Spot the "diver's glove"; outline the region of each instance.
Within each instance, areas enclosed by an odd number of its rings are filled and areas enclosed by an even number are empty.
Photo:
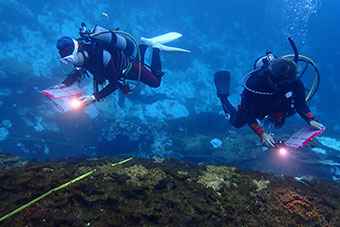
[[[264,133],[263,135],[262,133],[261,140],[262,144],[267,147],[273,147],[275,146],[275,142],[273,138],[273,137],[266,133]]]
[[[89,96],[84,96],[80,97],[81,102],[80,105],[83,106],[88,106],[96,101],[96,99],[94,95],[87,95]]]
[[[310,125],[318,130],[321,130],[319,129],[324,128],[324,125],[314,120],[311,120],[309,123]]]
[[[65,84],[61,83],[53,87],[53,89],[61,89],[67,87]]]

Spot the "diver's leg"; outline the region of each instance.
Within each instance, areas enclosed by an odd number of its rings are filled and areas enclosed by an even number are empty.
[[[160,50],[157,48],[153,48],[151,67],[151,72],[147,70],[143,65],[141,68],[141,74],[140,81],[152,87],[159,87],[161,82],[161,77],[165,74],[161,71],[161,67]],[[138,80],[138,77],[139,67],[138,63],[133,61],[132,63],[132,67],[127,77],[128,79],[133,80]],[[144,55],[146,50],[148,46],[142,44],[139,46],[143,48],[140,49],[143,59],[142,63],[144,60]]]
[[[145,54],[146,51],[148,47],[148,45],[142,44],[139,45],[139,46],[141,57],[141,63],[144,64]],[[138,54],[137,52],[136,59],[138,59]]]
[[[142,65],[141,70],[140,81],[145,84],[151,87],[159,87],[160,85],[160,80],[152,73],[143,66]],[[127,79],[132,80],[138,80],[139,69],[139,65],[138,63],[133,61],[132,63],[132,67],[130,71],[127,76]]]
[[[246,123],[246,118],[244,110],[240,109],[230,118],[229,122],[236,128],[240,128],[244,126],[247,122]]]
[[[239,128],[243,127],[246,123],[246,120],[244,110],[240,109],[237,112],[236,110],[231,104],[229,101],[227,96],[226,95],[222,95],[219,97],[224,111],[226,116],[229,121],[235,128]]]
[[[214,78],[215,86],[217,91],[217,95],[219,98],[226,116],[231,124],[235,127],[238,128],[244,126],[245,122],[243,111],[240,110],[238,111],[232,106],[228,99],[229,94],[230,80],[230,72],[228,71],[220,71],[215,73]]]
[[[160,49],[158,48],[153,48],[152,56],[151,69],[152,73],[159,81],[160,84],[161,80],[161,79],[164,74],[164,72],[162,72],[162,68],[160,54]]]
[[[231,121],[236,118],[236,113],[237,113],[235,109],[231,104],[229,101],[227,96],[225,95],[220,95],[219,98],[222,105],[222,107],[226,116],[230,122]]]

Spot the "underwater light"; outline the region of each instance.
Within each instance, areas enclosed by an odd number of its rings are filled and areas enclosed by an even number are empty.
[[[287,153],[287,149],[285,148],[281,148],[279,149],[279,153],[281,156],[285,156]]]
[[[71,105],[73,109],[79,109],[81,105],[81,101],[78,99],[72,99],[70,102]]]
[[[286,156],[287,152],[288,152],[285,144],[284,141],[280,140],[278,140],[275,145],[275,150],[279,152],[278,153],[282,156]]]

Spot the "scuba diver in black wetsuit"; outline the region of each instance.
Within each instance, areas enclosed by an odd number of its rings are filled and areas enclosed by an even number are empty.
[[[133,58],[134,46],[133,42],[118,34],[119,33],[128,34],[120,31],[111,31],[96,25],[92,31],[88,31],[83,22],[80,31],[81,38],[76,40],[66,36],[60,38],[57,43],[57,47],[61,57],[60,62],[64,64],[70,64],[74,65],[74,71],[60,84],[54,88],[62,88],[70,85],[79,80],[82,75],[89,72],[93,75],[94,85],[94,91],[93,95],[80,97],[82,101],[81,105],[87,106],[96,101],[100,101],[107,96],[119,88],[126,94],[132,91],[125,82],[127,80],[133,80],[137,81],[137,85],[139,81],[152,87],[159,87],[163,74],[161,65],[160,54],[160,50],[168,51],[189,52],[189,51],[179,48],[165,46],[161,43],[166,43],[181,37],[181,34],[174,32],[148,39],[141,37],[142,44],[137,46],[139,59]],[[153,50],[150,71],[146,69],[144,62],[144,55],[148,46],[152,46]],[[103,85],[103,89],[99,90],[99,85]]]
[[[259,68],[246,75],[246,78],[249,74],[248,80],[244,84],[245,88],[242,93],[241,105],[239,105],[237,112],[228,100],[229,92],[230,73],[227,71],[220,71],[215,74],[215,83],[217,90],[217,95],[220,99],[224,111],[231,124],[236,128],[240,128],[247,124],[254,130],[261,139],[263,145],[269,147],[274,147],[275,143],[274,138],[263,130],[257,120],[262,120],[267,117],[274,122],[277,128],[282,127],[285,122],[286,117],[290,116],[297,112],[307,123],[317,129],[321,129],[323,125],[315,120],[315,119],[306,103],[305,87],[297,74],[297,67],[296,62],[288,58],[282,57],[277,58],[269,53],[261,59],[264,64],[256,65]]]

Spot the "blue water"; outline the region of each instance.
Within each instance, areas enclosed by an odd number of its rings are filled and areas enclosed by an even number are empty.
[[[330,178],[339,177],[337,165],[321,165],[326,170],[320,175],[315,173],[322,160],[340,161],[340,150],[317,144],[328,152],[326,156],[318,155],[308,147],[305,152],[310,153],[308,161],[304,162],[305,157],[297,157],[300,167],[269,168],[257,138],[249,128],[238,130],[232,128],[220,113],[221,108],[215,93],[212,76],[214,72],[223,69],[231,71],[231,99],[234,105],[238,104],[242,77],[252,69],[254,60],[270,49],[276,55],[293,54],[287,38],[293,38],[301,54],[310,58],[316,63],[321,74],[321,83],[317,94],[308,104],[318,120],[328,127],[323,135],[340,141],[339,86],[340,35],[338,17],[340,2],[335,0],[257,0],[237,0],[221,1],[211,0],[189,1],[142,1],[122,0],[113,2],[84,0],[80,2],[60,1],[0,1],[0,116],[0,152],[16,155],[27,159],[52,160],[69,157],[90,156],[130,155],[146,157],[156,156],[181,158],[188,161],[236,164],[240,166],[293,175],[310,174]],[[55,46],[58,38],[65,35],[77,38],[80,22],[86,22],[89,28],[97,24],[112,29],[118,28],[129,33],[138,40],[141,36],[151,37],[172,31],[180,32],[183,37],[169,44],[190,50],[190,54],[177,54],[162,53],[162,63],[165,74],[160,88],[153,89],[141,84],[132,95],[126,97],[118,90],[102,103],[96,104],[85,112],[69,111],[62,113],[38,91],[61,82],[65,77],[59,63],[59,56]],[[223,156],[222,150],[217,157],[209,142],[214,138],[224,140],[231,135],[234,143],[230,156]],[[306,124],[298,117],[293,117],[277,135],[286,138]],[[303,79],[307,88],[312,86],[314,71],[309,69]],[[81,83],[91,93],[91,78]],[[150,63],[150,52],[145,58]],[[247,158],[248,145],[252,147]],[[245,135],[251,136],[245,140]]]

